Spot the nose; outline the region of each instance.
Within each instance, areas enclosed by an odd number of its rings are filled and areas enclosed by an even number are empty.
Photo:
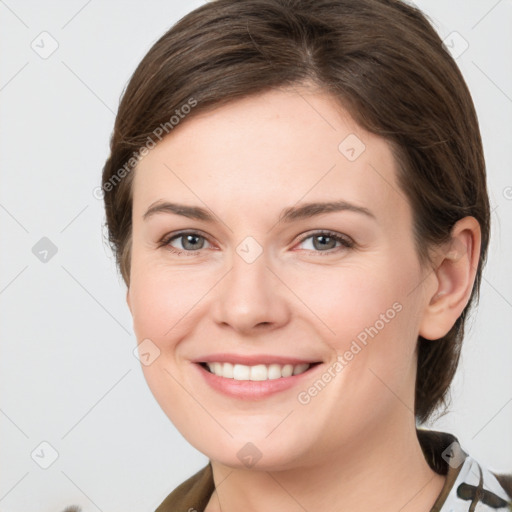
[[[250,263],[235,253],[232,259],[232,266],[230,270],[217,286],[217,292],[214,303],[214,319],[220,325],[230,327],[239,333],[249,334],[259,332],[263,330],[272,330],[286,324],[290,317],[290,310],[287,302],[286,287],[278,276],[276,271],[270,268],[264,251],[256,260]]]

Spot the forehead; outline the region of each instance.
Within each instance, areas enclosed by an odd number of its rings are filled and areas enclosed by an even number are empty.
[[[227,214],[230,204],[241,215],[264,211],[269,214],[300,202],[345,200],[371,209],[382,223],[391,216],[410,216],[409,205],[396,180],[396,163],[388,143],[383,139],[362,129],[333,97],[324,92],[303,88],[294,88],[285,90],[273,90],[232,102],[224,106],[186,118],[165,138],[140,161],[135,172],[134,191],[134,212],[140,213],[153,202],[159,200],[178,200],[182,203],[198,205],[202,202]]]

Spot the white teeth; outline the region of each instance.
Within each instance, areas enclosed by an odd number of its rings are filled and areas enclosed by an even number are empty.
[[[295,365],[289,364],[282,365],[278,364],[274,364],[266,365],[262,364],[251,366],[236,364],[216,362],[206,363],[211,372],[218,376],[226,378],[231,378],[236,380],[255,381],[273,380],[283,377],[289,377],[293,375],[297,375],[305,372],[311,365],[307,363],[299,364]]]
[[[289,364],[285,364],[287,365],[284,365],[281,371],[283,377],[288,377],[292,375],[293,373],[293,369],[294,369],[293,365]]]
[[[236,380],[250,380],[250,367],[244,365],[236,364],[235,364],[233,368],[233,378]]]
[[[304,363],[304,364],[295,365],[293,368],[293,375],[296,375],[304,372],[308,369],[310,365],[308,363]]]
[[[281,366],[277,364],[272,364],[268,366],[268,379],[273,380],[281,377]]]
[[[233,378],[233,364],[229,363],[216,363],[219,365],[219,369],[216,374],[218,375],[222,375],[227,378]]]
[[[268,376],[268,371],[266,366],[262,364],[250,367],[250,380],[255,381],[260,381],[267,380]]]

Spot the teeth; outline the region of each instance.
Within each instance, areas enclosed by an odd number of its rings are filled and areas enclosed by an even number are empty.
[[[304,364],[303,364],[292,366],[292,374],[295,375],[300,374],[307,370],[310,366],[310,365],[306,363]]]
[[[234,377],[233,372],[233,365],[229,363],[213,363],[216,365],[215,372],[218,375],[222,375],[227,378],[232,378]]]
[[[250,380],[250,367],[238,364],[233,365],[233,378],[236,380]]]
[[[250,367],[250,380],[256,381],[260,381],[267,380],[268,378],[268,371],[266,366],[262,364]],[[243,366],[244,370],[244,375],[245,373],[245,368],[248,368]],[[248,379],[244,379],[242,380],[246,380]]]
[[[306,363],[295,365],[287,364],[283,365],[277,364],[248,366],[240,364],[223,363],[219,362],[206,363],[211,373],[221,377],[235,379],[233,380],[258,381],[271,380],[300,374],[306,371],[311,365]]]
[[[268,379],[272,380],[275,379],[282,377],[281,366],[282,365],[276,364],[272,364],[268,366]]]

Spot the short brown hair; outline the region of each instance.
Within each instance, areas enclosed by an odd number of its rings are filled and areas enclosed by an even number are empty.
[[[415,415],[419,422],[425,422],[439,405],[447,405],[447,393],[458,364],[466,317],[473,303],[478,300],[482,269],[486,259],[490,227],[490,213],[484,157],[477,118],[471,97],[461,73],[432,26],[418,9],[397,0],[216,0],[195,9],[170,28],[152,47],[134,72],[121,99],[110,144],[110,153],[103,170],[103,188],[109,239],[125,283],[129,286],[132,216],[132,171],[138,161],[132,155],[153,140],[156,128],[163,125],[170,134],[174,123],[169,120],[193,99],[195,105],[187,117],[266,90],[311,82],[333,95],[363,128],[386,139],[392,149],[398,164],[398,181],[413,210],[415,244],[421,264],[432,263],[429,249],[450,240],[452,225],[465,216],[475,216],[481,227],[481,253],[474,286],[467,306],[446,336],[434,341],[418,338],[418,366],[415,397]]]

